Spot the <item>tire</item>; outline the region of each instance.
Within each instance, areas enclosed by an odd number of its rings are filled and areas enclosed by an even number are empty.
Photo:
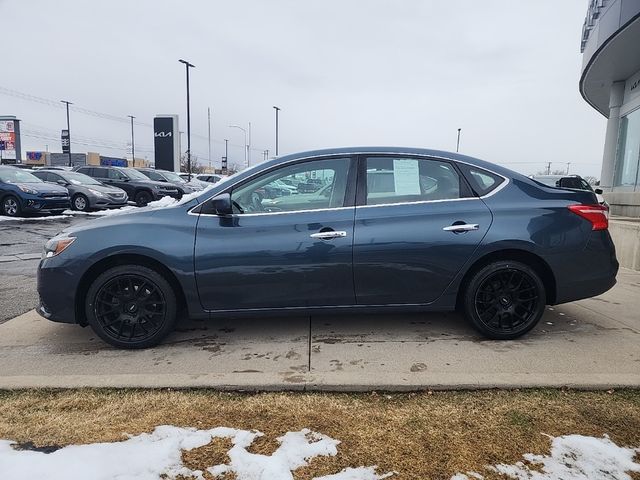
[[[90,286],[85,301],[85,309],[87,321],[95,333],[104,341],[115,347],[129,349],[138,349],[151,347],[156,345],[173,330],[176,322],[176,298],[174,290],[166,279],[156,271],[139,265],[125,265],[111,268],[99,275]]]
[[[72,209],[75,210],[85,212],[90,209],[90,203],[88,199],[84,194],[78,193],[72,198],[71,205]]]
[[[523,335],[534,328],[544,313],[546,302],[546,295],[544,285],[536,271],[524,263],[513,261],[504,260],[491,263],[483,267],[472,276],[467,284],[463,293],[463,310],[466,317],[477,330],[485,336],[492,339],[505,340],[514,339]]]
[[[2,201],[2,214],[11,217],[16,217],[20,216],[21,212],[21,208],[19,200],[13,195],[7,195]]]
[[[135,196],[135,201],[138,207],[143,207],[153,200],[153,198],[151,194],[147,191],[142,190],[144,191],[139,191]]]

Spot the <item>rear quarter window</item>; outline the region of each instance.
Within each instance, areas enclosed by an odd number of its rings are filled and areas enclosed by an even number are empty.
[[[502,177],[486,170],[470,165],[458,164],[468,182],[473,190],[478,196],[482,196],[486,195],[494,190],[506,180]]]

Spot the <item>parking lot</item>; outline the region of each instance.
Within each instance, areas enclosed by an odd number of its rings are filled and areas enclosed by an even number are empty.
[[[65,226],[92,219],[76,216],[59,219],[0,222],[1,266],[0,313],[0,388],[103,386],[159,387],[209,386],[233,389],[257,389],[398,390],[455,387],[468,388],[491,387],[563,386],[605,388],[640,384],[640,272],[622,269],[616,287],[600,297],[549,308],[537,328],[519,341],[484,341],[456,314],[426,314],[229,319],[186,322],[159,347],[141,351],[120,351],[103,344],[90,329],[48,322],[31,310],[36,303],[35,272],[43,242]]]

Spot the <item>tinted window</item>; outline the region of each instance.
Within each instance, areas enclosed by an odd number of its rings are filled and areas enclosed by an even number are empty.
[[[117,170],[113,169],[109,169],[108,172],[108,178],[116,180],[123,180],[127,178],[124,174]]]
[[[461,198],[460,177],[452,165],[446,162],[434,160],[396,157],[370,157],[366,159],[367,189],[366,203],[369,205],[451,199]]]
[[[283,167],[262,175],[233,190],[232,195],[234,213],[252,213],[309,210],[340,207],[344,205],[350,159],[346,158],[310,161]]]
[[[505,181],[505,179],[493,173],[474,166],[463,164],[459,164],[460,169],[463,171],[473,191],[479,196],[483,196],[489,193]]]
[[[104,168],[92,168],[91,171],[92,171],[92,175],[93,177],[104,178],[108,178],[108,169]]]
[[[142,173],[145,175],[149,178],[156,181],[164,181],[164,177],[158,173],[154,171],[148,170],[146,170]]]

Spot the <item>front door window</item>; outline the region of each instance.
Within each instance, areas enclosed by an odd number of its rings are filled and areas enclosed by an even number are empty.
[[[283,167],[262,175],[234,189],[231,194],[234,212],[238,214],[255,213],[288,212],[323,209],[340,207],[344,206],[350,158],[333,158],[331,159],[310,161]]]

